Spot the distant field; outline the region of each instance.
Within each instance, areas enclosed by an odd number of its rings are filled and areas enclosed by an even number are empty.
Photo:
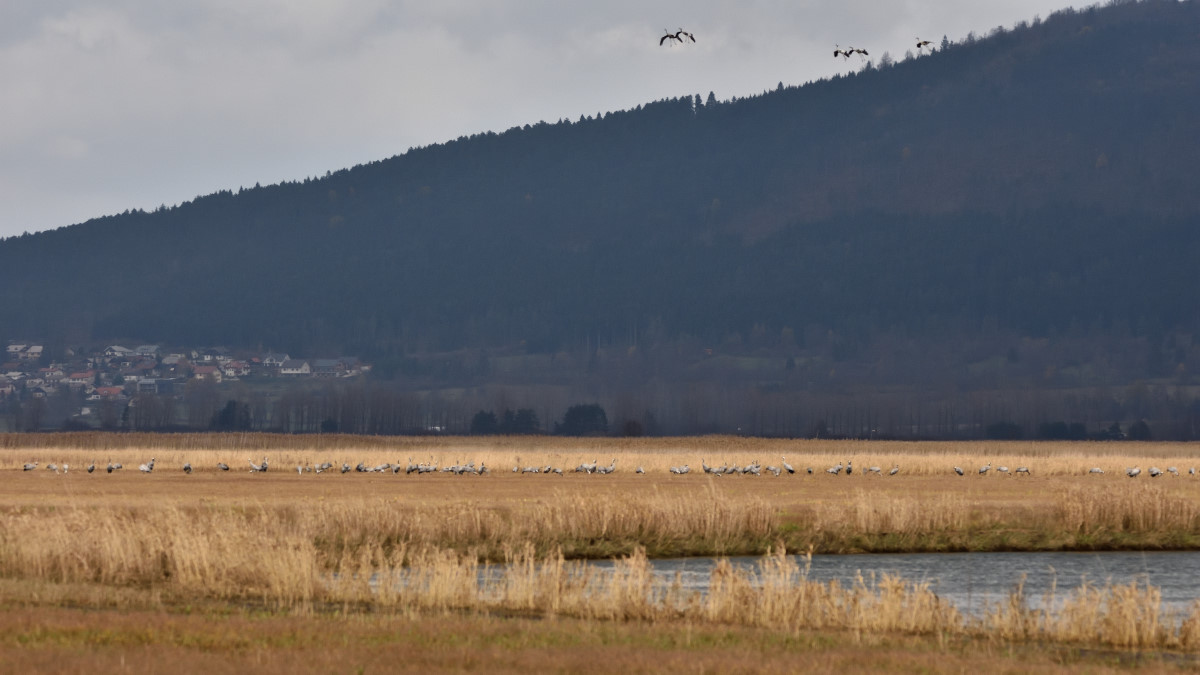
[[[170,436],[81,434],[0,437],[0,597],[7,607],[49,612],[59,622],[88,621],[61,607],[113,608],[153,621],[153,611],[266,612],[280,621],[352,630],[325,615],[417,617],[464,613],[463,623],[494,637],[480,639],[522,664],[529,654],[497,647],[514,616],[571,619],[599,632],[595,622],[648,622],[665,646],[683,629],[709,635],[716,626],[742,626],[744,645],[809,631],[864,631],[884,635],[1095,645],[1192,651],[1200,648],[1200,612],[1178,625],[1165,619],[1133,632],[1097,607],[1156,614],[1154,595],[1144,588],[1100,588],[1101,597],[1081,598],[1071,624],[1013,609],[981,623],[958,616],[916,585],[841,589],[803,581],[794,563],[769,563],[760,579],[729,572],[729,583],[704,599],[652,590],[644,569],[645,556],[765,554],[782,550],[823,552],[1200,548],[1200,478],[1187,474],[1200,457],[1194,445],[1122,443],[905,443],[760,440],[724,437],[652,439],[298,437],[236,434]],[[796,474],[706,476],[700,465],[783,465],[785,455]],[[570,558],[630,557],[618,579],[601,578],[572,565]],[[409,462],[448,465],[470,462],[490,467],[488,475],[404,474]],[[498,595],[478,594],[473,580],[487,561],[512,563]],[[399,463],[401,473],[340,473],[342,465]],[[289,648],[263,647],[281,670],[295,661]],[[608,465],[617,460],[612,475],[575,473],[581,463]],[[565,475],[513,473],[513,467],[563,468]],[[1148,477],[1149,467],[1177,467],[1181,476]],[[54,638],[36,636],[29,641],[52,654]],[[459,668],[461,653],[449,649],[442,666]],[[239,653],[226,640],[210,638],[213,650]],[[852,475],[825,472],[838,463],[853,463]],[[179,637],[150,632],[148,643],[170,643]],[[321,475],[301,469],[324,462],[336,465]],[[263,474],[248,471],[265,456],[271,468]],[[667,469],[686,464],[692,473],[676,476]],[[1138,478],[1125,477],[1130,465],[1144,469]],[[896,655],[873,648],[870,653],[887,661]],[[108,462],[121,462],[125,468],[106,474]],[[137,470],[154,457],[152,474]],[[712,651],[712,667],[727,663]],[[803,651],[827,652],[806,642]]]

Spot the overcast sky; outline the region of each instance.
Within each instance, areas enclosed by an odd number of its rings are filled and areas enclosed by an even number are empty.
[[[315,176],[472,133],[627,108],[660,98],[714,92],[719,99],[760,93],[780,82],[798,84],[861,67],[856,58],[846,62],[832,58],[834,43],[901,58],[917,36],[938,42],[944,34],[954,40],[1049,14],[1073,3],[1063,0],[839,0],[706,0],[571,2],[567,0],[41,0],[1,0],[0,5],[0,237],[48,229],[130,209],[171,205],[215,191]],[[659,48],[659,36],[682,27],[696,35],[696,44]]]

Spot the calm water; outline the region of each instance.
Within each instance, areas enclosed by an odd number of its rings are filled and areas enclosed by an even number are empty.
[[[1105,552],[1101,553],[977,553],[813,555],[808,579],[827,583],[835,579],[844,584],[852,584],[860,573],[868,582],[885,574],[897,575],[909,581],[928,583],[930,590],[966,613],[977,614],[987,606],[1002,602],[1024,576],[1027,602],[1032,607],[1040,607],[1045,593],[1055,588],[1059,599],[1085,582],[1095,585],[1139,583],[1153,585],[1161,590],[1164,609],[1186,610],[1200,595],[1200,552]],[[706,590],[716,559],[711,558],[652,560],[655,572],[665,584],[671,583],[678,572],[685,587]],[[759,559],[751,557],[728,559],[736,566],[753,570]],[[612,568],[611,560],[591,563],[602,568]],[[805,560],[799,559],[798,564],[803,568]]]

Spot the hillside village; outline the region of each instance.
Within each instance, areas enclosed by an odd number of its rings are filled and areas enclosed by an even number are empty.
[[[5,348],[0,366],[0,404],[51,398],[69,393],[79,405],[72,415],[74,419],[87,420],[100,403],[126,405],[140,394],[151,394],[163,397],[180,397],[189,381],[205,381],[215,384],[242,381],[337,379],[359,377],[371,368],[355,357],[321,358],[294,358],[286,353],[259,353],[237,352],[221,347],[166,350],[160,345],[139,345],[131,347],[115,344],[93,352],[79,352],[69,349],[55,359],[41,344],[10,342]]]

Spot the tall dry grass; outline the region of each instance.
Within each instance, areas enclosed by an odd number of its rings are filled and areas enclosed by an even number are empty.
[[[1072,487],[1059,491],[1056,495],[1056,511],[1052,517],[1063,529],[1084,534],[1106,531],[1129,533],[1151,532],[1200,533],[1200,510],[1194,500],[1170,493],[1161,486],[1137,486],[1127,483],[1114,488],[1101,491]]]
[[[1008,601],[981,618],[964,617],[923,586],[890,576],[846,584],[810,581],[803,560],[787,556],[778,542],[752,571],[720,562],[705,593],[655,580],[645,548],[637,544],[608,571],[569,560],[553,538],[564,529],[580,539],[602,541],[606,537],[687,538],[700,531],[704,537],[768,537],[780,523],[767,505],[753,499],[712,512],[721,500],[716,492],[710,501],[688,506],[662,498],[599,505],[566,499],[556,504],[532,504],[525,513],[480,515],[450,510],[413,520],[405,510],[368,502],[324,508],[287,508],[199,506],[11,509],[0,518],[0,577],[44,583],[152,590],[168,604],[201,600],[260,603],[283,610],[303,612],[327,605],[406,612],[469,611],[579,617],[602,620],[683,621],[763,627],[786,633],[817,629],[993,637],[1005,641],[1047,641],[1143,648],[1200,649],[1200,611],[1177,615],[1161,611],[1158,590],[1140,585],[1089,587],[1042,603],[1047,609],[1031,609],[1019,588]],[[940,506],[948,513],[930,519],[909,504],[890,507],[865,494],[837,517],[849,528],[919,531],[954,523],[961,506],[950,500]],[[1095,507],[1077,494],[1063,497],[1064,510],[1083,527],[1155,527],[1181,523],[1169,496],[1150,508],[1164,519],[1129,517],[1140,503],[1130,498],[1111,511]]]
[[[976,633],[1008,641],[1044,640],[1058,643],[1099,644],[1122,648],[1143,649],[1177,648],[1195,651],[1200,649],[1200,600],[1185,612],[1163,609],[1160,589],[1134,581],[1127,584],[1110,584],[1103,586],[1085,584],[1059,599],[1053,589],[1041,599],[1041,609],[1031,608],[1022,583],[1018,583],[1005,602],[1001,602],[970,626]]]

